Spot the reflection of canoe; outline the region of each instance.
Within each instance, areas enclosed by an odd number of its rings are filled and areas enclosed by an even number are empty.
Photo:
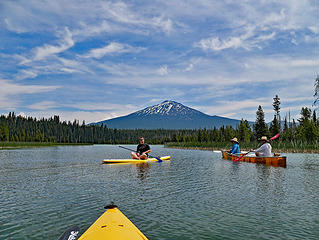
[[[150,158],[146,160],[124,159],[106,159],[102,160],[102,163],[109,164],[128,163],[132,163],[134,164],[139,163],[156,162],[159,160],[155,158]],[[165,157],[160,157],[161,160],[164,161],[170,160],[170,156],[163,156]]]
[[[279,167],[286,167],[286,156],[282,156],[266,157],[261,157],[251,156],[245,155],[247,156],[243,156],[239,161],[247,162],[264,164]],[[240,156],[231,154],[226,151],[222,151],[222,155],[223,159],[230,160],[234,160],[238,158]],[[242,155],[244,154],[239,154]]]
[[[147,240],[146,236],[114,205],[110,205],[104,214],[101,215],[79,239],[80,240],[90,240],[115,239],[119,240],[124,239],[132,239]]]

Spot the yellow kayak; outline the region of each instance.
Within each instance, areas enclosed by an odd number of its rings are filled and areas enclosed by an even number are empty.
[[[126,163],[143,163],[152,162],[156,162],[159,160],[156,158],[148,158],[147,160],[143,160],[129,159],[106,159],[102,160],[102,163],[109,164]],[[164,156],[159,158],[163,161],[167,161],[170,160],[171,157],[169,156]]]
[[[147,240],[147,238],[128,218],[114,205],[110,205],[105,208],[107,208],[106,212],[101,215],[81,236],[78,240],[107,240],[105,239],[114,240]]]

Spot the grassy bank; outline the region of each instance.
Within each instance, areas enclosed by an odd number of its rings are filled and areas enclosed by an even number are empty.
[[[197,142],[168,142],[170,143],[165,143],[165,147],[170,148],[192,149],[205,150],[227,150],[231,149],[232,145],[230,142],[201,142],[203,143]],[[319,153],[319,144],[292,143],[272,142],[271,143],[274,152],[291,153]],[[256,143],[240,143],[240,149],[247,151],[250,149],[255,149],[259,147],[259,143],[255,142]]]
[[[62,143],[44,142],[0,142],[0,149],[10,149],[21,148],[40,147],[60,146],[65,146],[82,145],[91,145],[93,144],[81,143]]]

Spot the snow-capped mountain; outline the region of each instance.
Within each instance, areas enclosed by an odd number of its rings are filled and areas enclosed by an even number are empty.
[[[204,113],[202,113],[194,109],[187,107],[177,102],[167,100],[159,104],[149,107],[146,108],[135,113],[138,116],[160,115],[165,116],[175,116],[182,117],[187,119],[191,119],[192,117],[197,116]]]
[[[105,124],[108,128],[129,129],[194,129],[205,128],[209,129],[215,127],[219,128],[223,125],[225,126],[230,125],[234,127],[239,124],[240,120],[231,119],[223,117],[215,116],[211,116],[203,113],[199,111],[188,107],[180,103],[173,101],[167,100],[159,104],[152,106],[146,108],[128,115],[107,120],[96,123],[97,124]]]

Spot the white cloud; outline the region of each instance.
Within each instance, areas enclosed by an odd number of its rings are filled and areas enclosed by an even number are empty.
[[[171,19],[167,18],[157,14],[153,10],[153,14],[158,16],[152,16],[141,14],[137,11],[133,10],[132,6],[123,2],[102,2],[102,8],[109,17],[113,21],[130,25],[134,25],[144,29],[149,27],[153,29],[162,31],[168,34],[173,31],[173,23]]]
[[[119,114],[123,112],[126,113],[130,111],[135,111],[137,107],[131,104],[117,104],[105,102],[79,102],[81,103],[72,104],[64,103],[63,106],[66,107],[72,107],[72,108],[81,110],[86,111],[99,111],[112,112],[118,116],[119,116]]]
[[[159,75],[164,76],[168,74],[168,66],[166,65],[164,65],[160,67],[157,72],[158,72]]]
[[[20,64],[24,65],[29,64],[33,61],[40,61],[45,59],[53,55],[55,55],[65,51],[74,46],[75,43],[72,38],[72,35],[68,28],[66,27],[63,33],[59,33],[59,34],[63,34],[62,38],[60,38],[57,45],[44,44],[43,46],[34,48],[32,51],[34,55],[30,58],[29,58],[22,56],[20,57],[23,59]]]
[[[10,19],[6,18],[5,17],[4,21],[8,30],[13,32],[20,33],[18,34],[23,33],[28,31],[23,27],[21,25],[15,26],[14,23],[12,23]]]
[[[315,34],[319,34],[319,27],[315,26],[311,26],[307,28],[310,30]]]
[[[238,37],[232,37],[229,39],[222,41],[217,37],[211,37],[213,38],[209,38],[200,40],[200,42],[195,44],[196,47],[199,47],[203,49],[204,50],[209,50],[218,51],[229,48],[233,48],[236,49],[242,46],[242,40]]]
[[[123,44],[115,42],[111,42],[111,43],[101,48],[92,49],[88,54],[87,54],[83,56],[87,58],[91,58],[91,57],[99,59],[105,56],[106,55],[118,54],[125,53],[137,53],[145,49],[146,48],[138,47],[133,47],[127,44]]]
[[[0,79],[0,108],[3,109],[10,109],[18,107],[20,103],[18,99],[15,97],[17,96],[25,94],[33,94],[47,92],[56,90],[60,86],[53,86],[31,85],[25,85],[14,83],[13,82],[8,80]]]
[[[38,47],[35,49],[34,50],[35,54],[33,60],[41,60],[49,56],[60,53],[65,51],[73,46],[74,46],[74,42],[72,38],[72,35],[68,28],[66,26],[65,30],[65,34],[58,45],[47,45],[47,44],[42,47]]]
[[[24,111],[23,114],[27,116],[30,116],[38,118],[49,118],[54,116],[55,115],[59,116],[61,121],[69,121],[73,122],[75,119],[79,121],[80,125],[84,120],[86,124],[88,123],[100,121],[104,120],[111,117],[111,115],[109,115],[105,112],[98,112],[78,111],[60,111],[58,110],[54,111],[50,110],[48,111],[44,111],[40,110],[42,111]]]
[[[219,16],[223,23],[226,30],[219,34],[207,32],[210,37],[204,37],[199,41],[195,42],[194,46],[204,50],[219,51],[226,49],[235,49],[242,48],[248,50],[255,48],[261,49],[272,40],[276,39],[288,38],[290,31],[295,31],[300,34],[298,39],[294,36],[290,36],[290,42],[297,45],[306,39],[302,37],[307,35],[305,30],[310,29],[314,34],[318,34],[319,23],[315,20],[318,16],[317,12],[318,8],[313,5],[310,1],[306,1],[266,2],[260,2],[257,4],[253,1],[231,1],[219,7],[225,10],[225,16]],[[307,42],[310,41],[317,36],[308,36]],[[227,11],[227,5],[232,6],[232,11]]]
[[[248,50],[252,50],[250,49],[257,48],[262,49],[262,45],[266,42],[270,40],[273,40],[276,35],[275,31],[267,34],[268,33],[258,33],[261,35],[259,35],[255,33],[255,29],[247,27],[247,32],[237,37],[230,37],[227,39],[222,40],[218,37],[212,37],[204,39],[202,39],[198,42],[194,44],[194,47],[198,47],[204,50],[205,51],[211,50],[212,51],[220,51],[226,49],[235,49],[242,48]]]
[[[26,108],[37,110],[46,110],[55,108],[59,107],[56,102],[50,101],[44,101],[36,103],[26,106],[28,107]]]
[[[33,70],[28,70],[22,69],[17,75],[16,79],[19,80],[21,80],[29,78],[34,78],[38,76],[37,72]]]
[[[87,111],[80,110],[78,111],[64,111],[60,110],[42,109],[37,109],[41,111],[26,111],[22,112],[27,116],[31,116],[39,118],[49,118],[55,115],[58,115],[62,121],[72,121],[76,119],[77,121],[78,119],[81,124],[83,120],[87,123],[96,122],[105,120],[126,115],[138,110],[140,109],[135,109],[137,108],[132,109],[126,105],[125,104],[123,105],[119,105],[119,107],[115,109],[103,110],[91,111],[93,110]],[[109,104],[105,103],[105,107]],[[45,107],[45,104],[42,106]]]
[[[184,71],[187,72],[191,71],[194,67],[194,64],[192,63],[190,63],[185,69]]]
[[[155,27],[159,27],[164,32],[168,34],[171,34],[169,33],[173,32],[174,28],[173,27],[173,23],[171,19],[165,19],[161,17],[155,17],[154,19],[153,17],[151,24],[155,26]]]

